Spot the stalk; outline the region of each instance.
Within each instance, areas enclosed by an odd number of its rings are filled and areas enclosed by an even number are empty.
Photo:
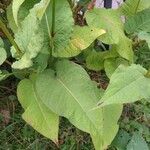
[[[55,8],[56,10],[55,6],[56,8],[55,0],[52,0],[52,24],[51,33],[52,37],[54,37],[55,31],[55,17],[56,12]]]
[[[9,32],[5,25],[0,18],[0,27],[10,42],[14,47],[16,50],[18,54],[19,57],[20,55],[21,57],[22,53],[19,48],[17,44],[14,40],[14,39],[10,33]]]

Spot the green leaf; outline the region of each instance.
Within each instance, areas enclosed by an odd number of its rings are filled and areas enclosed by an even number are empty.
[[[56,14],[55,16],[56,20],[55,25],[55,29],[54,33],[55,33],[53,40],[54,40],[54,47],[53,54],[57,53],[57,51],[61,50],[68,45],[70,40],[71,34],[73,30],[74,21],[73,19],[73,15],[70,7],[68,1],[64,0],[55,0],[56,2]]]
[[[29,0],[25,0],[21,6],[20,7],[17,14],[18,18],[17,16],[17,24],[16,24],[13,16],[12,5],[12,4],[9,5],[6,10],[7,10],[7,18],[9,25],[9,26],[14,33],[16,33],[18,29],[18,28],[23,20],[26,18],[29,13],[29,10],[40,0],[31,0],[33,1]]]
[[[36,4],[34,3],[40,1],[38,0],[31,0],[33,1],[29,0],[31,1],[27,0],[13,0],[12,7],[12,15],[13,13],[14,20],[17,26],[18,26],[18,16],[19,10],[22,4],[23,6],[23,3],[26,3],[23,8],[26,8],[21,12],[25,13],[21,15],[25,16],[26,12],[34,5],[32,4]],[[41,20],[45,12],[47,7],[50,2],[50,0],[41,0],[40,3],[37,4],[35,8],[37,9],[37,14],[36,12],[37,17]]]
[[[32,67],[36,68],[37,71],[40,72],[44,71],[46,68],[48,64],[48,61],[50,57],[50,52],[48,51],[49,49],[49,45],[45,43],[45,44],[40,52],[37,56],[33,61],[34,62],[34,66]]]
[[[144,10],[136,14],[135,16],[128,18],[125,24],[125,31],[129,34],[137,33],[143,31],[150,32],[150,14],[149,16],[150,12],[150,8],[145,10]]]
[[[100,37],[100,38],[104,43],[111,44],[117,44],[119,41],[120,36],[124,36],[123,27],[123,23],[121,21],[119,13],[115,10],[111,10],[95,8],[95,9],[92,10],[87,12],[85,17],[87,22],[90,27],[94,27],[99,29],[103,29],[106,30],[106,34],[103,34],[105,35]]]
[[[138,35],[139,39],[144,40],[146,41],[150,49],[150,33],[144,32],[140,32]]]
[[[0,81],[4,80],[10,76],[11,74],[8,73],[10,72],[3,70],[2,72],[0,69]]]
[[[22,106],[25,110],[25,111],[22,116],[25,121],[33,127],[33,128],[46,137],[51,139],[51,140],[57,144],[58,142],[58,135],[59,117],[54,113],[47,107],[43,103],[37,94],[37,93],[34,87],[34,82],[28,79],[25,79],[21,81],[18,86],[17,91],[18,98]]]
[[[16,25],[18,25],[18,12],[20,7],[23,3],[25,0],[13,0],[12,5],[12,9],[13,15]]]
[[[104,63],[105,59],[112,58],[114,58],[118,56],[118,53],[114,50],[108,50],[110,51],[99,52],[93,51],[89,53],[86,59],[86,64],[88,68],[92,70],[99,71],[103,69],[104,67]]]
[[[34,6],[34,11],[36,12],[36,16],[37,16],[39,20],[41,20],[46,12],[46,10],[50,4],[50,1],[52,0],[41,0],[39,3]]]
[[[98,29],[91,27],[86,26],[82,27],[78,26],[75,26],[72,35],[71,39],[69,43],[65,48],[57,50],[58,51],[52,54],[56,57],[71,57],[75,56],[79,54],[84,50],[90,46],[96,38],[100,36],[106,32],[102,29]]]
[[[121,38],[118,44],[116,44],[112,45],[112,48],[116,50],[119,54],[120,56],[128,60],[129,60],[130,63],[133,63],[133,59],[134,55],[132,47],[132,42],[129,38],[125,37],[123,38]]]
[[[124,15],[129,16],[134,16],[136,13],[141,11],[145,9],[150,7],[150,3],[149,0],[126,0],[121,6],[119,9]]]
[[[126,150],[126,147],[128,143],[131,138],[129,133],[128,132],[124,130],[120,130],[116,137],[115,138],[112,144],[113,147],[114,145],[117,149],[118,150]]]
[[[6,60],[7,56],[5,49],[0,47],[0,55],[1,53],[0,60],[0,65],[3,64],[4,61]]]
[[[78,128],[84,131],[89,133],[92,137],[96,150],[102,150],[106,148],[111,142],[118,131],[118,127],[117,122],[119,118],[122,111],[122,105],[116,105],[105,107],[101,109],[93,111],[91,109],[95,106],[98,101],[100,97],[100,92],[97,87],[95,83],[90,80],[90,78],[84,69],[80,66],[71,62],[67,61],[60,61],[56,63],[56,72],[49,70],[44,71],[37,79],[36,84],[36,90],[40,98],[44,104],[54,112],[59,115],[67,118],[74,125]]]
[[[53,1],[49,4],[45,13],[45,15],[43,19],[43,27],[44,29],[47,33],[50,45],[51,46],[53,50],[52,53],[57,53],[57,51],[64,49],[68,44],[70,40],[71,35],[73,31],[73,27],[74,23],[73,16],[70,6],[67,0],[55,0],[55,16],[53,16]],[[52,26],[54,26],[54,31],[52,31]]]
[[[104,67],[104,61],[103,54],[100,52],[92,51],[86,59],[86,65],[88,69],[98,71],[103,69]]]
[[[135,65],[133,64],[132,66],[126,67],[122,65],[121,64],[111,77],[110,79],[110,83],[104,94],[99,103],[100,106],[99,107],[108,105],[113,104],[120,104],[134,102],[138,100],[150,98],[150,78],[146,78],[147,72],[148,71],[139,65]]]
[[[3,49],[4,45],[4,44],[1,38],[0,39],[0,64],[1,66],[6,59],[7,58],[7,54],[4,48]]]
[[[36,7],[34,7],[30,12],[30,13],[25,19],[22,23],[20,28],[18,28],[18,32],[15,35],[15,40],[23,54],[23,56],[17,61],[13,63],[12,67],[16,69],[22,69],[31,67],[33,64],[32,59],[36,57],[44,45],[44,35],[41,28],[40,27],[40,23],[36,16],[36,10],[35,12]],[[15,57],[15,50],[13,46],[11,51],[14,57]]]
[[[116,10],[98,9],[99,8],[95,9],[86,13],[86,19],[89,26],[94,27],[98,29],[102,29],[106,30],[106,34],[105,34],[98,38],[106,44],[115,44],[116,46],[116,50],[120,55],[121,56],[126,59],[131,61],[132,63],[133,56],[132,45],[130,40],[125,36],[124,31],[124,27],[119,14]]]
[[[90,1],[91,0],[79,0],[78,3],[79,5],[83,6],[87,5]]]
[[[136,133],[135,132],[131,140],[127,146],[127,150],[149,150],[148,146],[146,142],[140,134]]]
[[[120,64],[123,64],[127,66],[129,65],[128,61],[124,60],[126,59],[120,58],[109,58],[104,61],[104,66],[106,74],[110,79],[112,74],[113,74]]]

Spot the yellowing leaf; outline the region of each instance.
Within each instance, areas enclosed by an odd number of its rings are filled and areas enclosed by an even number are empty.
[[[96,38],[102,35],[107,32],[105,30],[101,29],[98,30],[98,29],[86,26],[84,27],[75,26],[72,36],[69,43],[65,48],[61,49],[58,50],[53,52],[53,55],[56,57],[72,57],[77,55],[83,51],[85,49],[89,47]]]
[[[51,140],[57,144],[58,144],[58,135],[59,117],[54,113],[45,105],[43,103],[39,97],[34,87],[34,85],[33,81],[27,79],[23,79],[19,84],[17,91],[18,98],[25,111],[23,114],[23,119],[36,130],[40,133],[46,137],[51,139]]]

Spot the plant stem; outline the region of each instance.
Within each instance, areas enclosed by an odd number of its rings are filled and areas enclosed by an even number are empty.
[[[14,39],[10,33],[9,32],[5,25],[0,18],[0,27],[10,42],[14,47],[15,48],[17,52],[19,57],[23,54],[22,53],[19,48],[15,41],[14,40]]]
[[[55,10],[56,12],[55,7],[55,0],[52,0],[52,24],[51,33],[52,37],[54,37],[55,31]]]
[[[138,10],[139,5],[141,0],[138,0],[138,1],[134,14],[136,14]]]

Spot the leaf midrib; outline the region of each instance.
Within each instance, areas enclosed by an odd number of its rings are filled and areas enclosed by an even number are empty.
[[[36,94],[35,89],[33,85],[32,83],[32,85],[33,95],[37,104],[37,105],[39,108],[44,119],[46,123],[48,128],[49,128],[49,131],[51,131],[51,129],[47,120],[44,114],[43,110],[40,105],[38,101],[37,95]],[[26,109],[27,112],[28,108],[29,110],[32,104],[33,106],[33,103],[29,104],[31,105]],[[42,102],[41,101],[41,103],[42,103]]]
[[[115,93],[111,94],[112,95],[107,98],[104,98],[103,100],[103,98],[100,100],[105,102],[103,103],[107,102],[105,103],[109,102],[105,100],[112,99],[112,97],[116,97],[114,96],[118,94],[118,93],[126,88],[128,88],[128,86],[132,86],[131,85],[135,83],[133,82],[137,82],[139,80],[144,79],[143,75],[142,77],[140,77],[136,80],[134,80],[131,82],[126,86],[116,91]]]
[[[92,124],[95,129],[98,130],[97,128],[91,119],[87,114],[87,113],[79,102],[77,98],[76,98],[72,92],[63,82],[60,78],[58,79],[57,77],[57,81],[61,84],[62,84],[62,85],[66,90],[73,98],[73,100],[74,98],[77,103],[78,103],[82,110],[88,118]],[[98,133],[100,132],[99,130]],[[89,132],[90,132],[90,131],[89,130]]]

